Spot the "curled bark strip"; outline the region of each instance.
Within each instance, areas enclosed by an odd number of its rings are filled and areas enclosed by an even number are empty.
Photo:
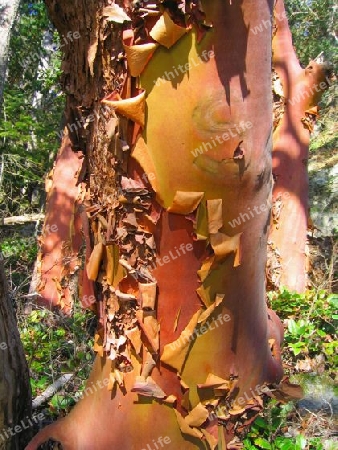
[[[44,226],[40,240],[41,247],[39,259],[40,263],[37,269],[39,281],[37,288],[39,303],[50,308],[57,306],[69,314],[72,307],[73,297],[78,294],[73,289],[71,281],[79,268],[79,252],[82,241],[78,218],[80,213],[77,201],[79,195],[78,176],[83,164],[83,156],[81,152],[74,152],[71,147],[69,138],[65,135],[53,170],[48,193]]]

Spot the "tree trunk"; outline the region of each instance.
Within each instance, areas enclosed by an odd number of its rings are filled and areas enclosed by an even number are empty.
[[[286,286],[290,291],[304,292],[307,286],[306,263],[306,246],[308,223],[308,200],[309,194],[307,165],[309,154],[310,135],[318,113],[317,105],[323,93],[329,84],[327,64],[312,60],[305,69],[301,67],[292,44],[292,38],[285,12],[283,0],[277,0],[275,8],[275,19],[276,27],[273,43],[273,66],[276,74],[274,82],[275,109],[275,128],[273,138],[273,172],[275,182],[273,192],[272,225],[269,236],[269,248],[268,279],[272,287]]]
[[[144,2],[121,2],[107,7],[104,1],[47,1],[52,19],[61,34],[79,32],[82,38],[66,46],[63,67],[68,100],[66,111],[72,144],[86,154],[87,175],[82,171],[79,180],[88,182],[83,196],[91,231],[91,243],[87,242],[87,262],[82,283],[82,295],[89,296],[87,278],[95,283],[97,309],[100,319],[95,348],[98,353],[84,397],[69,415],[39,433],[26,449],[33,450],[50,437],[61,442],[65,450],[152,449],[164,442],[177,449],[233,448],[262,406],[261,397],[266,384],[279,382],[282,373],[279,349],[282,331],[278,318],[266,308],[264,284],[269,211],[267,204],[271,194],[272,101],[271,94],[271,24],[272,2],[245,0],[238,2],[215,0],[201,2],[204,12],[191,2],[185,2],[185,15],[175,2],[167,2],[167,9],[156,9]],[[270,24],[260,33],[251,33],[249,28],[263,20]],[[84,237],[88,228],[83,217]]]
[[[0,108],[2,105],[3,97],[3,93],[5,84],[7,68],[8,58],[8,54],[10,38],[11,31],[14,21],[16,17],[19,4],[19,0],[0,0]]]
[[[1,404],[0,427],[0,449],[5,450],[21,450],[32,436],[32,430],[30,425],[31,417],[31,394],[28,369],[18,331],[15,315],[8,292],[3,265],[3,258],[0,252],[0,362],[0,400]]]

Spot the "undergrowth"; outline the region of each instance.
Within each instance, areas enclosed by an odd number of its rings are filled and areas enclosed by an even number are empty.
[[[269,306],[278,314],[284,325],[284,339],[282,353],[285,373],[296,381],[302,378],[298,375],[308,373],[316,377],[324,373],[328,376],[333,385],[337,380],[338,344],[336,330],[337,323],[338,295],[328,293],[324,291],[309,291],[304,294],[291,293],[284,288],[280,292],[268,292]],[[274,450],[333,450],[337,448],[337,441],[334,437],[335,415],[330,407],[328,411],[321,410],[314,412],[302,409],[296,402],[289,402],[284,405],[272,398],[267,404],[263,412],[257,417],[243,443],[245,450],[263,449]]]

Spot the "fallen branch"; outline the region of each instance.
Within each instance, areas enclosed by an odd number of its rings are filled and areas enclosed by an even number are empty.
[[[72,374],[64,374],[51,385],[40,395],[33,399],[32,404],[32,409],[36,409],[44,403],[50,398],[66,384],[72,379],[74,375]]]
[[[11,225],[28,223],[33,222],[37,222],[43,220],[44,220],[45,216],[42,212],[37,214],[32,214],[20,216],[14,216],[5,218],[1,220],[0,218],[0,225]]]

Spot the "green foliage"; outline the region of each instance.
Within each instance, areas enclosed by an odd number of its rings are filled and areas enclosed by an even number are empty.
[[[324,94],[320,103],[320,114],[316,124],[316,131],[311,140],[310,151],[313,152],[317,151],[323,148],[330,153],[336,149],[337,143],[337,135],[336,131],[337,123],[337,84],[335,83],[330,86],[328,90]],[[331,155],[323,156],[327,158],[327,157]]]
[[[324,291],[309,291],[304,294],[291,293],[285,289],[281,289],[280,292],[272,292],[268,293],[270,307],[275,310],[284,323],[285,332],[284,341],[283,360],[294,367],[297,360],[304,356],[312,359],[317,355],[324,355],[326,363],[326,373],[334,375],[337,362],[337,352],[338,344],[335,332],[337,318],[338,300],[338,294],[329,294]],[[282,405],[272,398],[267,404],[262,413],[257,417],[243,442],[245,450],[263,449],[274,450],[324,450],[323,439],[319,437],[308,437],[305,432],[300,432],[297,425],[297,421],[301,420],[293,402]],[[290,435],[290,426],[292,430],[292,435]]]
[[[35,260],[37,253],[37,244],[34,238],[28,237],[18,237],[11,237],[4,239],[1,243],[1,248],[4,256],[7,260],[11,260],[14,262],[19,259],[23,259],[27,262],[32,262]]]
[[[95,327],[95,318],[90,311],[76,310],[72,317],[63,318],[52,312],[44,309],[35,309],[28,316],[20,315],[19,327],[21,338],[30,370],[32,393],[33,397],[40,394],[59,377],[64,373],[73,373],[74,377],[62,390],[53,396],[49,403],[51,413],[59,414],[67,411],[77,401],[79,394],[84,388],[84,382],[88,378],[94,357],[93,346],[93,331]]]
[[[290,293],[286,289],[282,289],[279,293],[270,292],[269,297],[271,306],[277,313],[281,319],[285,319],[286,326],[284,340],[284,347],[285,357],[291,359],[294,363],[299,359],[299,355],[306,356],[313,359],[316,355],[325,355],[327,370],[333,370],[338,361],[337,351],[338,347],[338,342],[336,333],[338,302],[338,294],[329,294],[324,291],[309,291],[304,294]]]
[[[5,87],[3,107],[0,116],[0,138],[1,170],[4,176],[0,178],[0,195],[2,214],[7,215],[21,214],[32,209],[31,204],[31,195],[33,188],[43,190],[43,179],[46,172],[50,167],[59,144],[58,132],[64,100],[57,82],[60,75],[60,53],[57,49],[59,40],[48,19],[45,6],[42,0],[29,1],[25,0],[21,4],[19,10],[19,17],[14,26],[11,38],[8,79]]]
[[[301,63],[304,67],[308,65],[309,61],[313,59],[323,52],[328,60],[336,66],[338,53],[337,50],[335,25],[337,22],[337,5],[335,0],[285,0],[285,5],[296,51]]]
[[[255,450],[259,449],[276,450],[323,450],[323,446],[319,438],[307,438],[301,433],[296,436],[284,436],[282,432],[287,430],[287,424],[289,416],[293,413],[294,407],[292,403],[280,406],[275,400],[271,400],[268,405],[263,414],[257,417],[243,442],[245,450]]]
[[[11,292],[16,295],[23,293],[27,293],[30,280],[28,274],[32,269],[37,256],[37,243],[35,237],[23,237],[19,235],[13,235],[10,237],[4,238],[1,242],[0,248],[5,259],[5,269],[8,281],[9,281]]]

